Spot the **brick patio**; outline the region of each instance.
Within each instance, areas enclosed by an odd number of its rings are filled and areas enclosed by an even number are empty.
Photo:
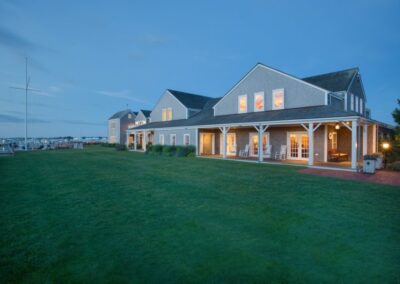
[[[389,171],[381,170],[372,175],[355,172],[334,171],[330,170],[319,169],[306,168],[298,171],[305,174],[309,174],[317,176],[322,176],[333,177],[341,179],[370,182],[375,183],[383,184],[387,185],[400,186],[400,172]]]

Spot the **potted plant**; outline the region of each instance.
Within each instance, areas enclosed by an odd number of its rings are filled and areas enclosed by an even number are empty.
[[[382,169],[383,167],[383,154],[378,152],[376,153],[372,153],[374,154],[370,155],[376,158],[375,167],[377,169]]]
[[[376,165],[376,157],[372,155],[364,155],[363,160],[363,172],[366,173],[373,174],[375,173]]]

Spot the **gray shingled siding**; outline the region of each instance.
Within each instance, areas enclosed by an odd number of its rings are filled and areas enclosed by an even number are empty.
[[[190,136],[190,145],[196,145],[196,130],[194,129],[189,129],[163,130],[159,130],[155,129],[154,132],[153,143],[156,144],[160,144],[159,135],[162,134],[164,135],[164,145],[170,145],[170,134],[176,134],[176,145],[183,145],[184,140],[183,139],[184,134],[189,134]]]
[[[260,66],[257,66],[248,77],[232,90],[229,94],[222,98],[220,102],[215,107],[215,115],[222,115],[238,113],[238,96],[247,94],[248,104],[247,102],[248,112],[254,112],[254,93],[262,91],[264,92],[264,100],[265,110],[272,110],[272,91],[276,89],[284,88],[285,92],[285,108],[295,108],[308,106],[325,105],[325,92],[309,85],[298,81],[287,76],[278,73]]]
[[[135,121],[143,121],[147,123],[146,116],[145,118],[144,114],[140,111],[136,117]]]
[[[350,107],[351,100],[350,96],[350,94],[354,94],[354,100],[358,97],[362,99],[363,101],[363,114],[361,115],[365,116],[365,95],[362,88],[360,79],[358,78],[356,78],[353,82],[349,89],[348,100],[348,110],[352,109]],[[355,109],[354,110],[355,112]]]
[[[182,119],[186,119],[187,111],[186,107],[185,107],[174,97],[167,91],[166,91],[160,99],[158,103],[156,105],[151,113],[150,118],[151,116],[151,122],[155,122],[162,121],[162,109],[165,108],[172,108],[172,118],[173,120]]]
[[[337,109],[344,110],[344,99],[340,99],[332,96],[330,96],[330,105],[331,105]]]
[[[119,143],[120,139],[120,123],[119,119],[111,119],[109,120],[108,121],[108,143]],[[113,123],[115,124],[114,133],[112,133],[112,129],[111,126]]]

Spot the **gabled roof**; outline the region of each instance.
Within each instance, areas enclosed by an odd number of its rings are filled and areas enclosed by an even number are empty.
[[[141,110],[139,111],[143,113],[143,114],[146,118],[150,117],[151,110]]]
[[[175,98],[181,102],[186,108],[191,109],[203,109],[204,105],[211,99],[213,99],[213,98],[205,96],[194,94],[179,91],[168,89],[167,90],[168,92],[172,94]]]
[[[116,113],[108,119],[114,119],[121,118],[128,114],[128,113],[132,113],[136,115],[138,114],[131,111],[133,110],[128,109],[126,110],[120,111]]]
[[[348,89],[354,77],[358,74],[359,70],[358,68],[351,68],[345,70],[333,72],[304,78],[302,80],[312,84],[328,90],[332,92],[345,91]]]

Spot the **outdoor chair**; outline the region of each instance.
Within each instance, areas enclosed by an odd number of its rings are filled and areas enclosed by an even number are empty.
[[[239,157],[248,157],[249,155],[249,144],[246,144],[245,147],[245,149],[241,149],[239,152]]]
[[[272,145],[267,145],[267,146],[263,154],[265,158],[271,158]]]
[[[281,145],[280,152],[276,152],[275,155],[275,159],[284,160],[286,159],[287,151],[287,146],[285,145]]]

